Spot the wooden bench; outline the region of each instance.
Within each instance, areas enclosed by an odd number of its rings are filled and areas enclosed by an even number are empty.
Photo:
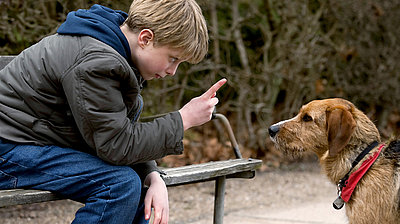
[[[213,119],[219,120],[223,125],[228,134],[236,159],[221,161],[217,161],[200,164],[190,165],[173,168],[159,168],[165,173],[162,176],[167,186],[175,186],[200,182],[209,181],[215,181],[214,204],[214,223],[218,224],[223,223],[224,209],[224,200],[226,179],[233,178],[253,178],[255,175],[255,170],[261,166],[262,162],[261,160],[253,159],[246,159],[242,158],[240,151],[231,127],[227,118],[221,114],[214,114]],[[66,199],[56,194],[48,191],[21,189],[12,189],[8,190],[0,190],[0,208],[2,207],[51,201],[64,199]],[[0,56],[0,70],[11,61],[16,56]]]

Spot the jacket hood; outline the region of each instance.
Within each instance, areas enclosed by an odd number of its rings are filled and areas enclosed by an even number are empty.
[[[124,57],[131,65],[132,63],[130,57],[131,53],[128,41],[120,29],[120,27],[128,16],[125,12],[119,10],[115,10],[96,4],[89,9],[90,10],[82,9],[68,13],[66,21],[58,28],[57,33],[65,35],[85,35],[90,36],[112,47]]]

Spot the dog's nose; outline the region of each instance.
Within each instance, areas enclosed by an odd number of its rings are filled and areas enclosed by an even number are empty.
[[[268,130],[270,137],[273,137],[271,138],[275,137],[275,136],[279,131],[279,125],[273,125],[269,127]]]

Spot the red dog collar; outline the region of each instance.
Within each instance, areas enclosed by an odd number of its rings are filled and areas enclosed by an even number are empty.
[[[364,175],[369,169],[379,156],[382,149],[385,145],[381,144],[377,152],[376,152],[362,163],[359,169],[352,173],[351,172],[364,157],[374,148],[379,144],[376,140],[365,149],[363,151],[352,163],[352,167],[348,173],[339,181],[338,186],[338,197],[333,203],[333,207],[336,209],[341,209],[346,201],[348,202],[356,186],[361,179]]]
[[[345,185],[342,189],[342,193],[341,195],[342,199],[346,202],[348,202],[357,184],[364,175],[369,169],[376,160],[378,157],[381,151],[385,144],[381,144],[379,148],[377,152],[376,152],[371,156],[363,162],[359,169],[352,173],[347,180]]]

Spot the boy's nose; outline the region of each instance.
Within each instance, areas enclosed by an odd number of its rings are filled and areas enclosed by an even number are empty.
[[[176,71],[178,67],[178,65],[174,65],[170,66],[166,71],[166,73],[168,76],[172,76],[175,75]]]

